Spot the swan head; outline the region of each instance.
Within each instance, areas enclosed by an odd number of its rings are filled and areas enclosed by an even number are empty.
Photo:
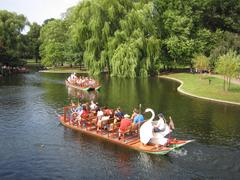
[[[148,108],[146,109],[145,109],[144,113],[151,112],[152,115],[150,119],[148,119],[152,121],[155,117],[155,112],[152,110],[154,109]]]
[[[153,109],[149,108],[146,108],[144,112],[145,113],[150,112],[154,112]]]

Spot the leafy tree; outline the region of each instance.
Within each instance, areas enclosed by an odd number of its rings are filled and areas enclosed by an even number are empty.
[[[23,44],[22,45],[23,40],[23,36],[21,33],[27,23],[27,19],[22,15],[17,15],[16,13],[12,13],[5,10],[0,10],[0,45],[1,53],[0,60],[9,63],[14,60],[19,60],[22,55],[22,51],[21,51]]]
[[[233,33],[226,31],[227,32],[219,33],[219,37],[220,37],[215,46],[211,49],[210,58],[211,62],[211,66],[214,67],[216,63],[220,56],[226,54],[231,48],[234,52],[235,50],[237,54],[240,54],[240,35],[236,33]]]
[[[205,9],[203,12],[202,18],[202,22],[205,27],[207,27],[213,31],[215,31],[218,29],[235,33],[240,33],[239,13],[240,11],[240,1],[238,0],[225,0],[227,1],[221,0],[206,0],[205,3]]]
[[[63,64],[65,60],[64,58],[65,56],[65,51],[66,41],[67,35],[66,37],[67,28],[62,20],[52,20],[47,23],[47,24],[43,26],[40,32],[40,42],[41,40],[40,53],[40,54],[42,58],[41,64],[49,66],[54,65],[54,66]]]
[[[234,51],[230,50],[228,53],[221,56],[219,58],[218,62],[217,62],[215,71],[223,75],[224,77],[224,90],[226,90],[226,80],[228,84],[228,89],[229,91],[231,80],[231,79],[238,76],[240,72],[239,70],[240,66],[240,56],[238,55],[237,55],[236,51]]]
[[[217,28],[213,29],[206,25],[205,21],[206,15],[206,9],[208,9],[210,5],[214,8],[213,3],[209,3],[214,0],[197,1],[179,0],[153,0],[154,4],[154,9],[155,23],[158,28],[158,34],[163,42],[162,49],[161,49],[164,61],[164,64],[168,66],[174,63],[186,65],[191,65],[191,60],[195,54],[202,53],[209,56],[211,50],[214,46],[218,39],[220,32]]]
[[[70,28],[71,37],[73,44],[74,48],[78,50],[80,55],[91,74],[97,74],[106,68],[111,72],[110,61],[108,54],[108,41],[110,38],[119,27],[119,23],[121,18],[125,15],[132,6],[132,2],[129,0],[97,0],[93,1],[83,1],[73,8],[69,18],[72,24]]]
[[[196,53],[196,49],[197,44],[195,42],[194,37],[197,31],[195,24],[196,19],[199,19],[198,15],[193,11],[194,6],[200,6],[198,5],[192,4],[188,1],[184,0],[185,1],[175,0],[154,0],[154,9],[155,23],[158,28],[158,34],[160,38],[163,42],[162,49],[161,48],[163,59],[164,65],[171,66],[175,63],[185,65],[190,65],[193,54]]]
[[[202,54],[198,54],[200,55],[195,55],[192,61],[193,61],[194,67],[195,68],[196,68],[198,72],[199,70],[201,74],[204,70],[209,70],[209,58]]]
[[[151,13],[153,5],[150,3],[144,4],[143,2],[133,3],[133,8],[120,22],[120,29],[115,32],[114,37],[110,38],[108,49],[110,49],[109,54],[109,58],[111,59],[110,64],[112,68],[112,75],[117,76],[131,77],[140,76],[146,76],[150,73],[154,73],[157,70],[155,65],[161,61],[159,61],[160,55],[159,50],[161,46],[160,39],[157,38],[154,24],[152,18]]]
[[[36,62],[37,63],[40,58],[39,50],[40,44],[40,39],[39,41],[41,26],[36,23],[34,23],[30,25],[30,29],[28,33],[27,32],[27,37],[28,43],[27,41],[28,47],[29,55],[31,58],[35,58]]]
[[[174,65],[192,65],[193,59],[197,67],[202,70],[206,68],[209,63],[206,57],[210,57],[210,64],[212,69],[215,65],[216,59],[227,52],[230,48],[239,53],[239,24],[238,19],[240,4],[237,0],[231,0],[227,1],[215,0],[192,1],[184,0],[96,0],[91,1],[87,0],[83,0],[77,5],[67,10],[61,20],[49,19],[45,21],[41,29],[40,36],[40,52],[43,65],[60,65],[64,63],[73,64],[84,64],[92,74],[98,74],[103,71],[107,71],[114,76],[130,77],[143,76],[157,73],[163,67],[171,68]],[[25,36],[12,34],[19,43],[16,47],[14,42],[6,40],[8,36],[3,33],[3,23],[0,23],[0,38],[3,37],[5,43],[0,44],[0,55],[5,58],[10,54],[16,54],[14,57],[20,56],[19,52],[25,47],[32,47],[31,52],[38,59],[37,51],[39,43],[37,38],[40,27],[34,23],[28,35],[29,40]],[[6,43],[18,49],[18,51],[12,51]],[[194,54],[201,54],[195,57]],[[28,41],[30,46],[26,45]]]
[[[44,25],[48,24],[48,22],[55,21],[57,19],[53,18],[51,18],[44,20],[44,21],[42,26],[46,26]]]

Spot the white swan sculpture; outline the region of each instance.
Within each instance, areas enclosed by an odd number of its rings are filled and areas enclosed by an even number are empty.
[[[140,140],[143,144],[147,144],[153,136],[152,129],[153,129],[152,122],[155,117],[155,113],[152,109],[148,108],[145,110],[145,114],[147,112],[151,112],[152,115],[151,118],[144,123],[142,125],[140,128]]]

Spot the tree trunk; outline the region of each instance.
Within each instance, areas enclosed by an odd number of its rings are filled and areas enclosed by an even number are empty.
[[[230,90],[231,78],[232,77],[229,77],[228,88],[228,90]]]
[[[226,82],[225,78],[226,78],[224,74],[224,84],[223,88],[225,92],[225,80]]]

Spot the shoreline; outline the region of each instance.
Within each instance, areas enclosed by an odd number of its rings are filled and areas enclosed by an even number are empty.
[[[58,71],[50,70],[40,70],[37,72],[42,73],[60,73],[64,74],[64,73],[68,74],[76,72],[75,73],[85,74],[89,74],[88,73],[87,71],[79,71],[75,70],[69,71],[62,71],[56,70]]]
[[[181,80],[173,77],[169,77],[165,75],[160,75],[159,78],[167,79],[179,82],[180,84],[180,86],[178,86],[177,91],[181,93],[182,94],[196,98],[210,101],[215,102],[221,103],[224,104],[228,104],[240,106],[240,103],[238,102],[230,101],[226,100],[222,100],[209,97],[200,96],[195,94],[190,93],[182,89],[184,82]],[[64,74],[65,73],[67,74],[75,72],[78,73],[84,74],[88,74],[88,72],[86,71],[81,71],[74,69],[76,70],[67,70],[63,71],[57,70],[41,70],[37,72],[44,73],[60,73]]]
[[[181,93],[182,94],[197,98],[210,101],[221,103],[234,105],[238,105],[239,107],[240,103],[231,101],[222,100],[211,98],[206,97],[202,96],[194,95],[196,94],[189,93],[181,89],[183,87],[184,83],[183,81],[172,77],[168,77],[163,75],[164,76],[157,76],[160,78],[167,79],[179,82],[180,84],[180,86],[178,86],[177,91]]]

